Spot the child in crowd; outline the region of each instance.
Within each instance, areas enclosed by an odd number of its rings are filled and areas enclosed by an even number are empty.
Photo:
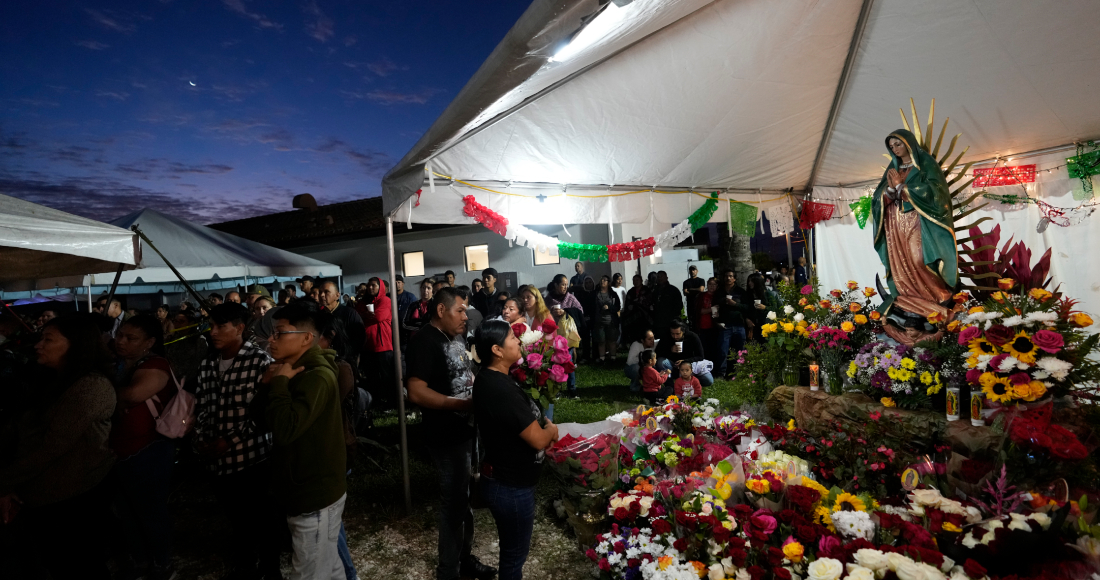
[[[654,369],[657,359],[655,352],[647,349],[639,355],[640,375],[642,386],[643,395],[650,405],[655,405],[657,400],[658,394],[662,386],[668,378],[669,371],[663,371],[659,373]]]
[[[702,392],[702,387],[698,379],[693,375],[692,368],[692,363],[687,361],[682,361],[678,367],[680,375],[675,381],[674,388],[674,393],[682,399],[686,399],[690,397],[701,398]]]

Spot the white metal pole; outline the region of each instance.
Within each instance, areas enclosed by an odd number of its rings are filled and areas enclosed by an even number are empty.
[[[395,384],[397,397],[403,479],[406,513],[412,513],[412,508],[409,469],[405,406],[405,395],[403,385],[402,363],[400,335],[400,324],[396,291],[392,289],[393,297],[391,301],[392,319],[392,333]],[[395,248],[393,233],[393,216],[389,214],[386,218],[386,226],[390,288],[394,289],[396,285]]]

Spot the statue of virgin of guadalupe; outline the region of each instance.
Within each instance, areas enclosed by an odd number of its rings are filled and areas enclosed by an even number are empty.
[[[883,294],[884,303],[878,309],[883,314],[886,334],[898,342],[912,346],[922,340],[939,338],[942,331],[926,321],[931,314],[939,314],[945,319],[950,318],[953,291],[958,282],[958,260],[956,239],[954,234],[950,192],[944,174],[935,159],[922,148],[912,132],[900,128],[890,134],[885,141],[892,160],[874,194],[872,205],[874,246],[885,268],[889,295]]]

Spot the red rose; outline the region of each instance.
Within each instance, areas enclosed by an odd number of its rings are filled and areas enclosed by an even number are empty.
[[[616,553],[621,554],[625,552],[626,548],[625,543],[621,541],[614,543],[613,548]]]
[[[545,371],[541,371],[536,380],[537,386],[544,386],[549,378],[549,373]]]
[[[752,580],[761,580],[767,575],[767,570],[761,566],[755,565],[747,568],[747,572],[749,573]]]
[[[1064,345],[1064,340],[1061,334],[1056,332],[1044,329],[1036,332],[1031,338],[1033,344],[1046,352],[1053,354],[1059,352]]]
[[[601,558],[598,565],[600,569],[607,572],[611,572],[611,567],[609,563],[607,558]]]
[[[1003,325],[994,325],[985,331],[985,338],[990,342],[999,347],[1011,341],[1015,336],[1015,332],[1011,329]]]
[[[958,339],[958,344],[965,346],[972,340],[979,337],[981,334],[981,329],[977,326],[970,326],[963,329],[960,333]]]
[[[968,558],[963,565],[963,569],[968,577],[976,580],[982,578],[987,574],[987,570],[980,564],[974,560]]]
[[[672,529],[670,523],[666,519],[660,518],[655,520],[651,524],[652,528],[655,534],[662,535],[669,533]]]
[[[596,553],[593,548],[592,550],[591,548],[586,551],[586,557],[587,557],[594,562],[598,561],[598,557]]]
[[[712,528],[712,535],[715,542],[719,544],[722,544],[727,542],[731,533],[731,532],[724,527],[720,526]]]
[[[773,575],[775,579],[782,580],[791,580],[792,576],[791,572],[785,568],[779,567],[773,569]]]
[[[731,547],[727,552],[727,556],[731,559],[734,565],[739,568],[743,568],[747,560],[748,554],[744,549],[737,547]]]
[[[517,382],[522,383],[527,380],[527,376],[525,370],[518,368],[513,371],[513,377]]]
[[[520,338],[526,330],[525,324],[517,323],[510,326],[516,338]]]
[[[778,567],[785,557],[784,553],[778,548],[772,546],[767,548],[767,556],[768,562],[773,568]]]
[[[673,542],[673,546],[677,551],[681,552],[685,552],[688,546],[687,540],[683,538],[679,538]]]
[[[795,534],[804,544],[811,544],[817,540],[818,535],[815,529],[812,525],[801,525],[796,527]]]
[[[1017,372],[1009,375],[1009,380],[1011,384],[1016,385],[1026,385],[1030,383],[1032,379],[1027,373],[1021,372]]]
[[[697,520],[689,514],[685,512],[678,512],[674,515],[678,524],[690,530],[695,530],[697,526]]]
[[[614,518],[621,521],[625,521],[630,517],[630,513],[627,509],[623,507],[615,508],[614,514]]]
[[[542,334],[549,335],[555,333],[558,329],[557,325],[552,318],[547,318],[543,323],[541,327]]]
[[[966,379],[969,384],[977,384],[983,371],[976,369],[969,369],[966,373]]]

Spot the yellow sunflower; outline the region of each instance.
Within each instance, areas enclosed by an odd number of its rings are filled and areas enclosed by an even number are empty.
[[[969,342],[969,351],[974,355],[994,355],[999,354],[999,349],[993,344],[984,338],[975,338]]]
[[[856,496],[847,492],[843,492],[837,496],[836,500],[833,507],[833,511],[866,511],[866,505],[863,500]]]
[[[1013,399],[1014,393],[1013,389],[1007,378],[999,377],[994,380],[989,386],[983,386],[982,391],[988,399],[995,402],[1004,403],[1010,402]]]
[[[805,476],[802,476],[800,485],[810,488],[818,492],[820,496],[817,501],[819,501],[830,493],[826,488],[816,481]]]
[[[994,373],[990,372],[983,372],[979,377],[979,384],[983,387],[991,387],[997,381],[997,377]]]
[[[830,531],[835,532],[835,528],[831,516],[831,511],[827,508],[823,506],[817,508],[814,514],[814,521],[827,527]]]
[[[1036,355],[1038,348],[1032,341],[1029,334],[1025,331],[1019,331],[1013,339],[1004,345],[1005,352],[1011,355],[1020,361],[1029,364],[1034,364],[1036,361]]]

